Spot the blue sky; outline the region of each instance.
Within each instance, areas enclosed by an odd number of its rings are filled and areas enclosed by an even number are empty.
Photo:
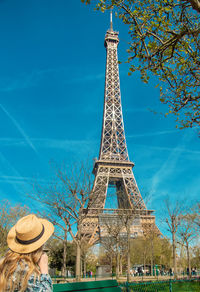
[[[1,37],[0,54],[0,168],[0,189],[1,199],[7,199],[13,204],[24,202],[24,195],[31,192],[31,185],[36,177],[43,183],[48,182],[51,176],[49,161],[53,160],[70,165],[78,160],[82,161],[89,160],[92,169],[93,158],[98,156],[100,143],[103,109],[106,52],[104,46],[104,38],[106,31],[109,27],[109,13],[102,13],[93,11],[92,7],[84,5],[78,0],[71,1],[61,0],[57,1],[47,0],[0,0],[0,33]],[[171,200],[179,199],[194,202],[199,198],[200,188],[200,141],[194,129],[176,130],[174,117],[166,118],[159,114],[153,114],[149,109],[164,113],[166,107],[159,102],[159,91],[155,86],[158,82],[154,79],[148,84],[143,84],[138,73],[128,76],[128,65],[124,63],[127,56],[128,38],[127,27],[113,16],[114,29],[118,31],[120,41],[118,49],[119,60],[123,63],[119,66],[123,113],[129,157],[135,164],[133,171],[138,185],[143,197],[148,194],[147,207],[154,210],[159,215],[163,207],[164,198],[168,195]]]

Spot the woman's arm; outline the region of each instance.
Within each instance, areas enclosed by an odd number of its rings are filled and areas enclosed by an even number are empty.
[[[48,257],[46,253],[43,253],[39,260],[38,265],[40,269],[41,274],[48,274]]]
[[[48,257],[46,253],[43,253],[38,263],[38,265],[40,269],[41,275],[36,279],[35,280],[33,276],[29,278],[28,285],[28,289],[25,291],[29,292],[27,291],[48,292],[52,292],[53,290],[52,281],[50,276],[48,273]]]

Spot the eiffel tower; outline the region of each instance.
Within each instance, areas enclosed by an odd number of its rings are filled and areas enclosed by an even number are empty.
[[[104,44],[107,52],[106,65],[105,91],[104,94],[104,109],[102,130],[100,151],[98,160],[95,161],[93,171],[95,178],[92,191],[89,199],[87,208],[84,210],[86,215],[82,222],[81,233],[90,237],[90,243],[97,242],[100,238],[100,223],[99,217],[105,210],[105,204],[107,193],[108,186],[115,186],[118,205],[118,210],[132,210],[139,218],[140,224],[136,226],[132,225],[132,232],[138,236],[143,235],[148,232],[152,225],[155,225],[155,216],[151,214],[153,211],[147,209],[139,190],[132,170],[134,163],[129,160],[125,136],[121,100],[120,86],[117,49],[119,41],[118,32],[113,30],[112,15],[111,11],[110,18],[110,27],[105,36],[105,40]]]

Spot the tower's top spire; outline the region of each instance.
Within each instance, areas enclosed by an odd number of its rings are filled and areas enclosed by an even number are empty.
[[[113,44],[113,43],[117,43],[118,45],[119,41],[118,36],[118,32],[114,31],[113,29],[112,14],[112,9],[110,9],[110,27],[107,31],[106,33],[105,40],[104,44],[107,49],[107,43],[109,42]]]
[[[110,11],[110,30],[113,31],[113,27],[112,16],[112,8]]]

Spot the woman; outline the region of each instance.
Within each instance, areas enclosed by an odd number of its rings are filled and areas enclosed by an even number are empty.
[[[44,253],[42,248],[44,244],[54,232],[54,225],[47,220],[39,218],[33,214],[31,214],[20,219],[16,224],[9,232],[7,237],[7,241],[9,249],[5,256],[0,263],[0,292],[12,292],[14,291],[27,292],[35,291],[40,292],[53,292],[51,279],[48,273],[48,256]]]

